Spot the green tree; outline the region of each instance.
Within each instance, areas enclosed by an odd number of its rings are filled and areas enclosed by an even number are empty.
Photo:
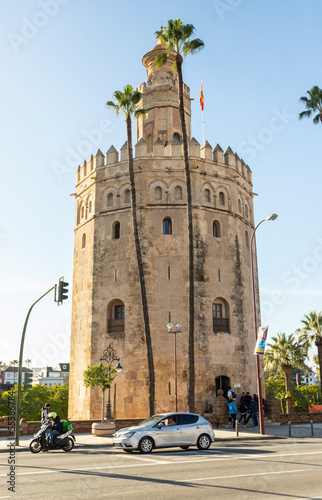
[[[312,114],[316,114],[313,119],[313,124],[317,124],[322,122],[322,90],[317,86],[313,86],[307,93],[309,97],[304,96],[300,98],[300,102],[305,104],[306,110],[300,113],[299,116],[300,121],[305,117],[310,118]]]
[[[297,341],[296,340],[293,334],[288,336],[284,333],[277,333],[277,337],[272,337],[273,343],[268,344],[269,349],[266,350],[264,357],[264,362],[268,369],[274,369],[276,373],[283,373],[285,378],[285,392],[290,394],[290,397],[287,399],[286,404],[287,413],[293,412],[292,384],[291,381],[291,371],[292,367],[304,368],[305,366],[304,361],[306,354],[302,344]]]
[[[182,138],[184,154],[184,162],[187,197],[187,218],[188,232],[189,284],[189,382],[188,399],[189,411],[195,412],[195,377],[194,342],[194,319],[195,315],[194,306],[194,260],[193,237],[192,195],[188,153],[188,142],[186,128],[184,109],[182,68],[183,58],[190,54],[194,54],[204,47],[204,42],[198,38],[191,40],[195,30],[192,24],[183,24],[180,19],[168,20],[168,26],[155,33],[165,50],[164,53],[156,57],[155,61],[156,67],[160,67],[165,64],[170,54],[175,56],[174,68],[178,76],[178,89],[179,109],[182,132]]]
[[[319,369],[321,374],[322,360],[322,312],[316,313],[314,310],[307,315],[303,315],[305,319],[301,321],[304,325],[298,331],[300,334],[299,338],[299,342],[302,342],[306,350],[307,354],[309,347],[311,347],[314,343],[317,348],[318,354]],[[322,390],[322,380],[320,380],[321,388]]]
[[[25,362],[27,364],[28,370],[29,368],[30,363],[31,365],[32,360],[30,359],[26,359]]]
[[[49,402],[51,405],[51,411],[55,411],[63,419],[68,417],[68,395],[69,389],[67,385],[48,387],[40,384],[23,391],[21,397],[21,408],[23,412],[23,417],[29,421],[39,421],[41,417],[41,410],[45,402]],[[0,416],[4,416],[8,415],[8,399],[11,395],[11,391],[5,391],[0,398]],[[14,392],[16,395],[16,388]]]
[[[142,96],[139,91],[133,91],[132,85],[126,85],[122,91],[115,91],[113,95],[116,102],[109,101],[105,104],[109,108],[113,108],[117,115],[121,112],[125,117],[127,129],[127,145],[131,194],[132,221],[139,276],[145,333],[146,348],[147,350],[147,358],[149,377],[149,412],[150,416],[154,414],[155,384],[155,380],[153,354],[147,298],[145,281],[142,255],[138,231],[137,212],[136,191],[133,160],[132,137],[132,123],[131,116],[137,117],[146,115],[146,109],[137,109]]]
[[[286,401],[290,398],[291,394],[285,391],[285,380],[284,376],[278,375],[271,375],[265,380],[266,400],[269,395],[270,389],[273,389],[275,397],[280,401],[282,413],[286,413]]]
[[[104,420],[104,393],[106,389],[110,388],[113,381],[117,374],[116,369],[112,368],[110,363],[106,365],[98,364],[100,365],[88,366],[84,373],[84,385],[87,387],[94,387],[99,386],[102,390],[102,423]]]

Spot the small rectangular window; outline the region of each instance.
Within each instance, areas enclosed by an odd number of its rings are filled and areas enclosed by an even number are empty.
[[[170,324],[171,322],[171,313],[169,310],[169,314],[168,317],[169,315],[168,320]]]
[[[169,382],[169,395],[171,395],[171,382]]]
[[[115,276],[115,282],[117,282],[117,269],[115,269],[115,274],[114,272]]]
[[[220,282],[221,281],[220,270],[219,268],[218,270],[218,281]]]
[[[168,278],[169,280],[171,276],[170,273],[170,266],[168,266]]]

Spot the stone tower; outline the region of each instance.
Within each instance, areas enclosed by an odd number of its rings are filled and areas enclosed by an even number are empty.
[[[98,364],[105,348],[111,343],[124,369],[116,378],[111,389],[113,413],[117,418],[145,418],[148,414],[148,370],[140,291],[132,226],[127,151],[125,142],[119,154],[112,145],[105,155],[99,150],[79,167],[77,172],[70,386],[69,416],[75,419],[95,419],[101,416],[101,394],[99,389],[86,389],[83,384],[83,371],[90,365]],[[201,146],[191,135],[190,89],[184,85],[184,103],[189,141],[189,158],[191,173],[194,227],[195,269],[195,363],[196,411],[203,413],[219,388],[227,389],[228,385],[240,384],[241,390],[256,391],[256,378],[254,342],[249,245],[254,223],[251,170],[228,146],[225,154],[219,144],[213,149],[207,141]],[[138,121],[134,163],[138,210],[139,233],[144,263],[155,372],[155,412],[174,410],[174,336],[166,330],[169,322],[182,324],[182,332],[177,334],[178,410],[188,411],[188,257],[185,180],[178,101],[178,83],[170,61],[159,71],[153,65],[155,57],[163,50],[159,44],[143,57],[148,80],[137,88],[142,94],[142,105],[149,113]]]

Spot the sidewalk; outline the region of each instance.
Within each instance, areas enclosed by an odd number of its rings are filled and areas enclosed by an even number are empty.
[[[215,429],[215,438],[217,442],[226,441],[252,440],[275,439],[285,439],[289,437],[289,430],[288,426],[272,425],[266,425],[265,430],[265,435],[259,434],[259,427],[254,428],[250,427],[245,428],[240,426],[239,431],[239,437],[236,436],[236,432],[233,428],[223,429]],[[111,448],[113,440],[112,436],[104,437],[100,437],[94,436],[90,433],[75,434],[76,440],[75,449],[101,448],[106,446]],[[300,425],[292,425],[292,438],[311,438],[311,424],[302,424]],[[27,436],[20,436],[20,445],[15,447],[15,451],[28,451],[29,443],[33,438],[32,434]],[[14,443],[14,438],[9,437],[0,437],[0,453],[9,453],[10,443]],[[322,423],[314,423],[314,437],[318,438],[322,438]]]

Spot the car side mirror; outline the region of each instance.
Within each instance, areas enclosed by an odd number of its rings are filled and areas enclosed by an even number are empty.
[[[164,422],[160,422],[157,426],[159,429],[163,427],[164,425],[165,427],[165,423]]]

